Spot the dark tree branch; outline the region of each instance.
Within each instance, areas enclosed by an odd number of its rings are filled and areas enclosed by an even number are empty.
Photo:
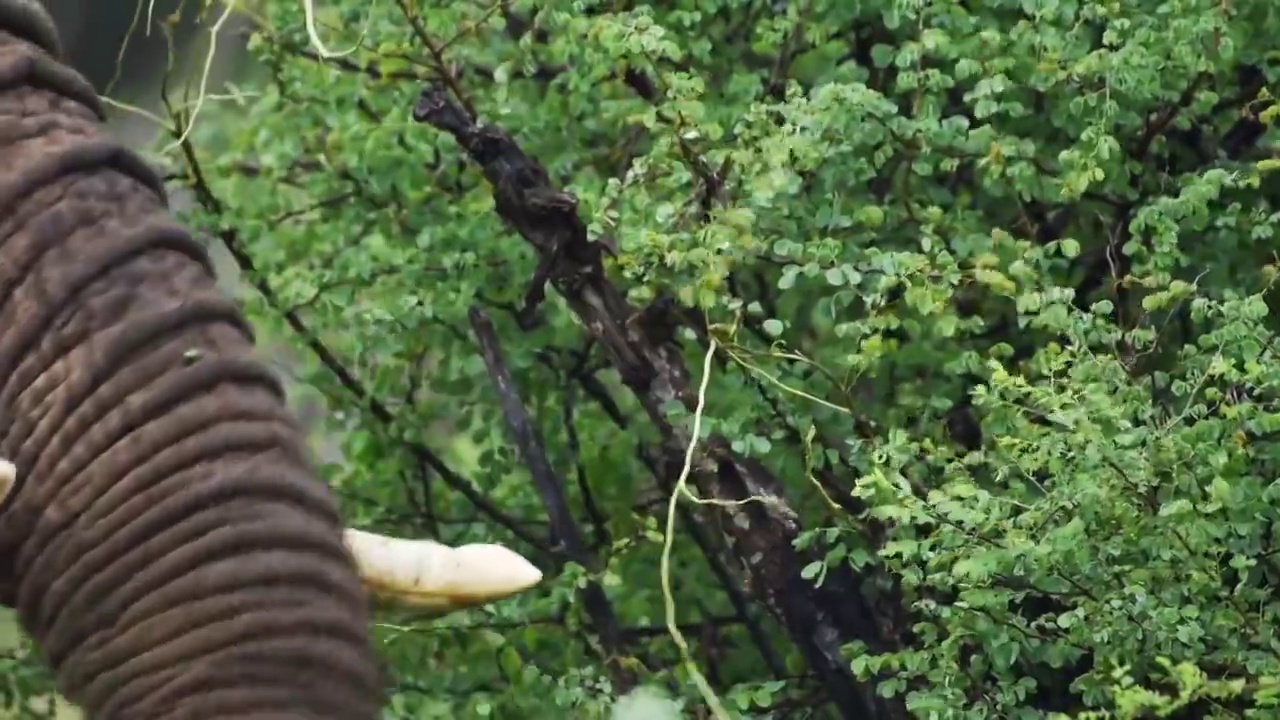
[[[682,449],[691,441],[686,430],[671,423],[662,409],[666,403],[677,401],[692,410],[698,400],[679,350],[669,343],[656,345],[627,321],[636,314],[624,294],[604,277],[599,244],[591,242],[577,211],[577,197],[553,187],[545,168],[529,157],[505,131],[490,124],[479,125],[439,85],[425,88],[414,110],[414,118],[449,133],[479,166],[494,190],[496,212],[539,252],[539,274],[533,279],[536,287],[549,280],[602,345],[669,447]],[[778,618],[805,655],[842,716],[849,718],[907,718],[902,700],[878,698],[873,683],[858,681],[840,652],[843,645],[857,639],[878,650],[893,647],[902,628],[884,628],[867,603],[859,580],[845,567],[833,567],[820,588],[799,574],[811,558],[793,546],[801,531],[799,519],[783,498],[781,482],[759,463],[735,453],[724,436],[712,436],[697,455],[692,479],[703,496],[726,502],[718,509],[729,516],[724,526],[733,539],[733,549],[762,600]]]
[[[528,414],[502,352],[497,334],[491,319],[479,306],[471,306],[468,315],[492,382],[497,393],[507,426],[546,509],[554,537],[569,559],[594,573],[603,569],[583,539],[581,532],[570,510],[563,482],[552,467],[547,457],[539,431]],[[616,616],[602,586],[596,580],[589,580],[582,591],[583,606],[599,633],[620,692],[625,693],[635,686],[636,680],[632,672],[616,661],[624,656],[623,642]]]
[[[730,570],[726,565],[708,533],[704,531],[698,517],[686,506],[681,505],[676,508],[679,518],[689,536],[705,558],[712,573],[723,588],[735,612],[742,617],[748,633],[762,658],[776,678],[785,676],[785,665],[762,625],[753,612],[748,600]],[[650,470],[664,492],[674,492],[674,480],[678,475],[683,458],[670,453],[661,462],[642,448],[637,448],[637,456]]]
[[[373,396],[336,355],[307,325],[298,313],[288,311],[241,244],[236,230],[225,225],[217,233],[242,273],[270,306],[280,313],[288,326],[333,376],[380,424],[389,429],[396,425],[396,417],[379,399]],[[552,555],[551,547],[523,527],[519,521],[505,512],[423,444],[405,442],[405,448],[418,465],[430,468],[450,487],[465,497],[488,517],[544,556]],[[213,192],[205,179],[193,146],[187,138],[180,143],[180,149],[191,173],[190,186],[199,204],[221,221],[225,216],[224,205]]]
[[[586,467],[581,456],[581,445],[576,426],[576,385],[568,381],[563,389],[562,412],[568,448],[575,465],[577,485],[583,501],[583,505],[592,522],[593,538],[597,550],[607,548],[610,540],[607,524],[607,518],[596,502],[587,475]]]

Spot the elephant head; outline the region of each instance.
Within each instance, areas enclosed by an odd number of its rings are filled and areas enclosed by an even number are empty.
[[[296,422],[286,409],[280,384],[254,350],[251,329],[236,306],[218,291],[205,249],[168,212],[161,181],[140,158],[105,135],[98,98],[86,80],[60,61],[55,29],[36,0],[0,0],[0,454],[6,492],[0,493],[0,601],[16,609],[21,622],[55,672],[61,692],[93,718],[323,718],[369,720],[381,716],[381,680],[369,633],[368,591],[441,609],[493,599],[533,585],[541,575],[518,555],[494,546],[452,549],[422,541],[402,541],[344,529],[335,497],[316,477]],[[478,552],[488,574],[480,588],[469,582],[467,569]]]

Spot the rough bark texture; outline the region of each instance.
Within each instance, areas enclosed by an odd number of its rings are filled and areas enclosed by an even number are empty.
[[[548,283],[554,287],[607,353],[616,369],[660,432],[677,469],[690,440],[686,429],[670,421],[662,407],[675,400],[691,411],[697,406],[697,391],[675,338],[674,323],[645,317],[663,314],[661,303],[639,312],[605,273],[601,260],[606,243],[588,238],[586,225],[579,216],[576,197],[553,186],[546,168],[524,152],[511,135],[496,125],[479,123],[439,85],[423,89],[413,117],[452,135],[493,186],[496,212],[538,251],[539,263],[518,314],[521,322],[534,323]],[[905,719],[909,715],[901,699],[878,697],[873,683],[856,679],[840,647],[856,639],[879,653],[894,648],[903,623],[881,622],[863,576],[856,576],[846,567],[831,567],[820,587],[802,576],[802,569],[819,556],[811,550],[798,551],[794,544],[804,528],[785,498],[782,482],[768,468],[735,452],[726,438],[713,433],[694,455],[691,481],[701,496],[720,502],[716,508],[739,564],[755,592],[791,636],[843,718]]]
[[[310,469],[296,423],[286,411],[278,382],[254,353],[250,331],[237,309],[218,292],[204,249],[168,215],[159,181],[138,157],[105,136],[93,88],[37,45],[51,46],[27,2],[0,0],[0,62],[0,455],[15,459],[21,484],[0,509],[0,600],[13,606],[59,676],[60,690],[94,718],[336,718],[359,720],[379,717],[380,693],[363,589],[343,546],[336,500]]]

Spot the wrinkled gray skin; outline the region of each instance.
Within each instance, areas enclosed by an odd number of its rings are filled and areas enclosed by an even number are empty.
[[[313,474],[276,380],[253,351],[250,331],[238,310],[217,291],[205,251],[167,212],[159,180],[138,157],[105,135],[93,88],[58,59],[53,25],[34,0],[0,0],[0,454],[18,465],[19,484],[0,507],[0,601],[13,607],[57,674],[60,690],[94,719],[267,718],[370,720],[379,716],[380,680],[369,635],[367,599],[342,539],[336,498]]]

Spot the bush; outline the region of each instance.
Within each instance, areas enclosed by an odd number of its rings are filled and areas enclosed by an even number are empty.
[[[437,622],[385,615],[378,634],[397,681],[389,717],[604,717],[613,699],[640,684],[663,685],[701,716],[804,718],[1270,717],[1277,703],[1277,483],[1280,376],[1275,337],[1277,186],[1269,141],[1277,10],[1267,3],[1181,1],[792,2],[556,3],[330,3],[307,19],[303,3],[265,3],[250,45],[263,71],[233,102],[208,99],[176,156],[202,208],[193,218],[229,248],[254,291],[245,295],[257,321],[308,354],[299,382],[322,395],[344,440],[341,460],[327,469],[354,522],[395,533],[509,543],[549,570],[545,585],[520,597]]]

